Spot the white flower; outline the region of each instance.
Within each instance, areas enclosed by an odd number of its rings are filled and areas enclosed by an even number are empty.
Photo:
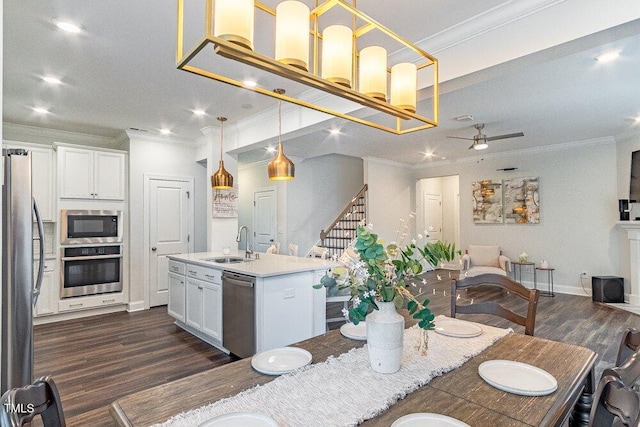
[[[417,236],[419,241],[420,240],[424,237],[423,236],[422,234],[418,234]]]
[[[367,227],[369,230],[373,230],[373,224],[371,223],[370,222],[367,226]]]
[[[361,300],[357,295],[355,298],[354,296],[353,302],[353,306],[356,307],[360,305],[361,301]]]
[[[425,285],[427,284],[427,281],[424,277],[422,280],[422,284]]]
[[[413,245],[414,243],[414,246],[417,242],[416,239],[412,239],[411,241]]]
[[[343,308],[342,311],[343,316],[348,317],[349,313],[349,310],[345,308]]]

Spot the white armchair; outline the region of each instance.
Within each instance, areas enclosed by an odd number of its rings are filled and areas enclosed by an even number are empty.
[[[466,276],[476,276],[482,274],[492,273],[507,276],[511,270],[511,264],[510,259],[501,253],[499,246],[485,245],[469,245],[462,258],[463,262],[463,266]]]

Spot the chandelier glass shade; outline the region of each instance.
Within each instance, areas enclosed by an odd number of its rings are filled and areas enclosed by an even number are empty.
[[[189,2],[178,0],[178,39],[176,56],[179,69],[338,117],[396,134],[402,134],[437,126],[439,105],[438,74],[438,63],[436,58],[414,45],[357,9],[355,0],[316,0],[313,9],[298,0],[284,0],[274,9],[258,1],[245,0],[204,0]],[[311,96],[298,88],[286,96],[260,86],[248,87],[243,84],[244,76],[232,75],[239,67],[220,65],[226,60],[237,61],[314,89],[320,90],[360,105],[346,104],[342,102],[325,102],[332,97]],[[195,45],[185,50],[185,29],[190,34],[199,32],[198,18],[204,19],[205,33],[195,38]],[[254,38],[259,41],[275,39],[274,51],[268,52],[255,51]],[[429,113],[419,112],[417,84],[419,78],[426,91],[421,98],[425,101],[431,98],[431,106],[427,101],[423,107]],[[391,63],[386,54],[392,44],[393,52],[402,50],[405,62]],[[365,36],[373,32],[381,34],[385,40],[371,46]],[[185,5],[198,7],[194,13],[185,13]],[[274,18],[275,25],[265,25],[264,16]],[[349,15],[348,19],[335,19],[336,15]],[[361,105],[373,111],[361,111]],[[345,20],[353,23],[349,26],[343,25]]]
[[[233,176],[226,170],[224,166],[223,155],[223,127],[224,123],[227,119],[224,117],[218,117],[217,120],[221,123],[220,154],[219,167],[217,171],[211,176],[211,180],[212,188],[217,190],[226,189],[231,189],[233,186]]]

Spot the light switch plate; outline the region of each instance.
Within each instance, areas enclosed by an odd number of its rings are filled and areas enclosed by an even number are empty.
[[[284,298],[286,299],[291,298],[295,298],[295,288],[290,288],[288,289],[284,289]]]

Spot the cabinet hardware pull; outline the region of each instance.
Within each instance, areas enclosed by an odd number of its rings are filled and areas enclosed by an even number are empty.
[[[83,306],[83,303],[79,303],[75,304],[71,304],[69,305],[70,309],[72,307],[79,307]]]
[[[197,272],[192,270],[189,270],[189,273],[192,274],[197,274]]]
[[[104,303],[115,302],[115,299],[110,299],[106,300],[101,301]]]
[[[198,289],[202,290],[204,288],[202,286],[198,286]]]

